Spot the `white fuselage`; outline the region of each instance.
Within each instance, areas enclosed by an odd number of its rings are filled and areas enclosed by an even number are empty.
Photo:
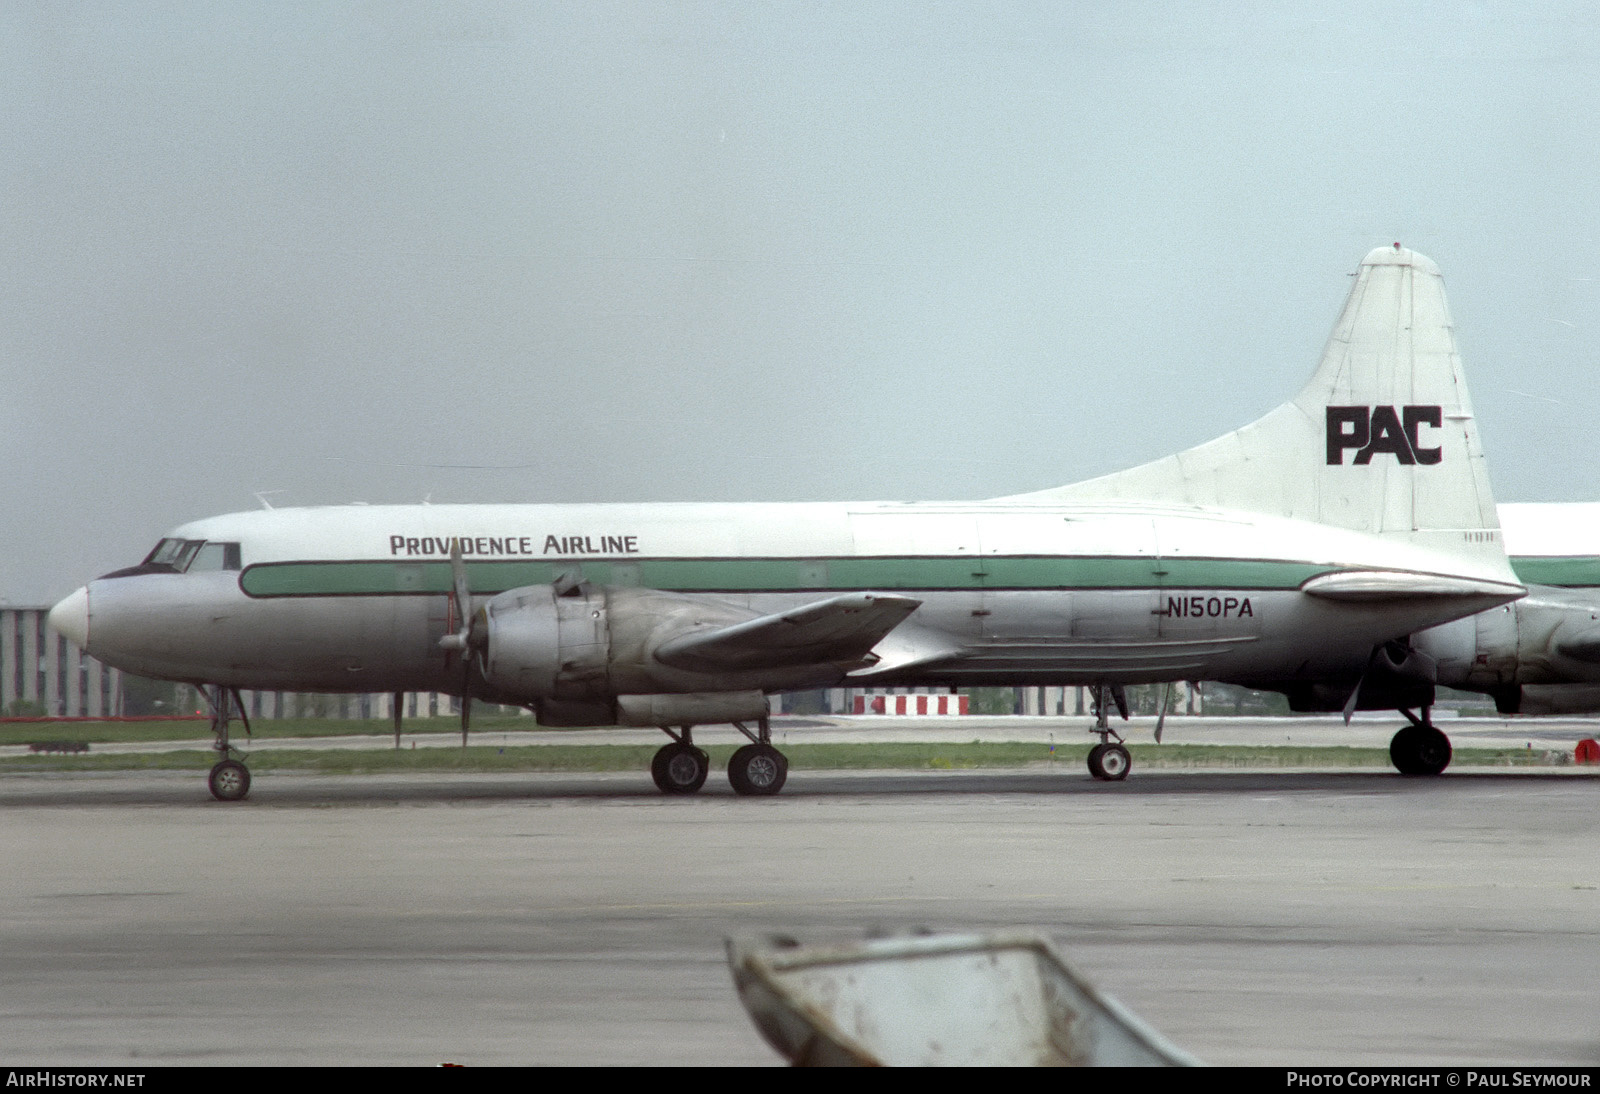
[[[907,595],[923,603],[882,645],[882,668],[851,673],[858,682],[941,685],[1123,683],[1184,679],[1269,681],[1359,678],[1373,645],[1513,599],[1522,592],[1501,574],[1411,544],[1300,521],[1185,505],[859,504],[749,504],[362,506],[247,512],[192,522],[167,538],[191,544],[184,573],[142,567],[96,580],[57,609],[59,625],[74,634],[93,655],[124,670],[158,677],[257,689],[356,691],[461,690],[460,677],[439,642],[460,623],[451,596],[450,542],[459,539],[474,599],[565,578],[586,581],[622,606],[632,591],[670,593],[749,614],[772,613],[852,589]],[[617,692],[830,687],[841,678],[825,666],[753,679],[696,681],[631,662],[612,667]],[[1445,593],[1331,599],[1304,591],[1308,581],[1351,572],[1378,572],[1397,580],[1460,577],[1468,584]]]

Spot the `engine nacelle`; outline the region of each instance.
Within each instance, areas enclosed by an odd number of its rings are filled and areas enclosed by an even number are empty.
[[[1518,689],[1534,685],[1563,686],[1600,684],[1600,597],[1591,591],[1535,587],[1525,599],[1414,635],[1413,646],[1433,656],[1438,664],[1438,683],[1453,688],[1479,691],[1494,695],[1503,712],[1532,712],[1512,698]]]
[[[540,725],[559,727],[608,726],[614,725],[648,727],[714,724],[732,722],[757,721],[770,713],[770,703],[764,692],[751,690],[734,692],[620,695],[613,700],[575,700],[537,699],[533,704]]]
[[[1600,713],[1600,685],[1584,684],[1560,685],[1520,685],[1493,693],[1497,709],[1501,714],[1548,715]]]
[[[1393,641],[1374,650],[1359,684],[1360,690],[1353,710],[1388,710],[1425,707],[1434,703],[1437,666],[1433,656],[1409,645]],[[1282,687],[1294,712],[1331,712],[1344,710],[1350,698],[1351,684],[1339,685],[1309,682],[1299,682]]]
[[[717,628],[754,618],[756,613],[730,605],[649,590],[608,588],[581,582],[515,588],[491,599],[485,609],[486,643],[481,663],[485,680],[495,694],[520,703],[547,700],[584,703],[611,702],[618,694],[718,690],[716,686],[655,662],[652,653],[665,638],[699,628]]]
[[[598,586],[580,581],[517,588],[493,597],[485,607],[473,643],[479,647],[485,698],[534,707],[541,723],[549,725],[633,725],[700,724],[758,719],[766,714],[765,692],[829,686],[840,676],[839,667],[825,664],[715,672],[676,669],[653,656],[667,641],[703,630],[716,630],[760,617],[758,611],[704,597],[641,589]]]
[[[486,642],[481,663],[484,678],[495,693],[525,703],[538,699],[577,701],[608,700],[610,638],[605,599],[582,584],[560,597],[553,585],[539,585],[510,590],[493,598],[485,608]]]

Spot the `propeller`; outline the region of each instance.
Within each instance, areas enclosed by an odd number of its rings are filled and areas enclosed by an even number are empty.
[[[1366,679],[1366,673],[1364,672],[1351,691],[1342,709],[1343,719],[1346,726],[1350,724],[1360,693],[1362,685]]]
[[[474,657],[480,656],[487,644],[486,627],[479,629],[480,617],[486,622],[486,613],[473,611],[471,592],[459,540],[452,538],[450,555],[453,594],[460,621],[460,628],[457,632],[440,637],[439,646],[448,651],[460,651],[462,667],[461,695],[462,743],[466,747],[470,722],[471,700],[471,670]]]

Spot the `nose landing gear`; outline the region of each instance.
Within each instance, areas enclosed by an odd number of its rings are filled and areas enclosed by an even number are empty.
[[[218,685],[208,690],[200,689],[207,697],[212,709],[211,729],[214,735],[213,749],[223,757],[211,769],[208,778],[209,790],[218,801],[240,801],[248,794],[251,779],[249,771],[243,763],[232,758],[229,737],[229,725],[235,704],[248,736],[250,728],[242,699],[237,690]]]

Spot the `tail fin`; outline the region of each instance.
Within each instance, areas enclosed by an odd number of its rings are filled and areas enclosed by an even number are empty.
[[[1296,398],[1239,430],[1176,455],[1086,482],[1005,499],[1012,502],[1075,503],[1118,500],[1167,501],[1287,516],[1405,540],[1508,574],[1498,529],[1498,521],[1439,271],[1432,260],[1396,245],[1367,254],[1314,375]]]

